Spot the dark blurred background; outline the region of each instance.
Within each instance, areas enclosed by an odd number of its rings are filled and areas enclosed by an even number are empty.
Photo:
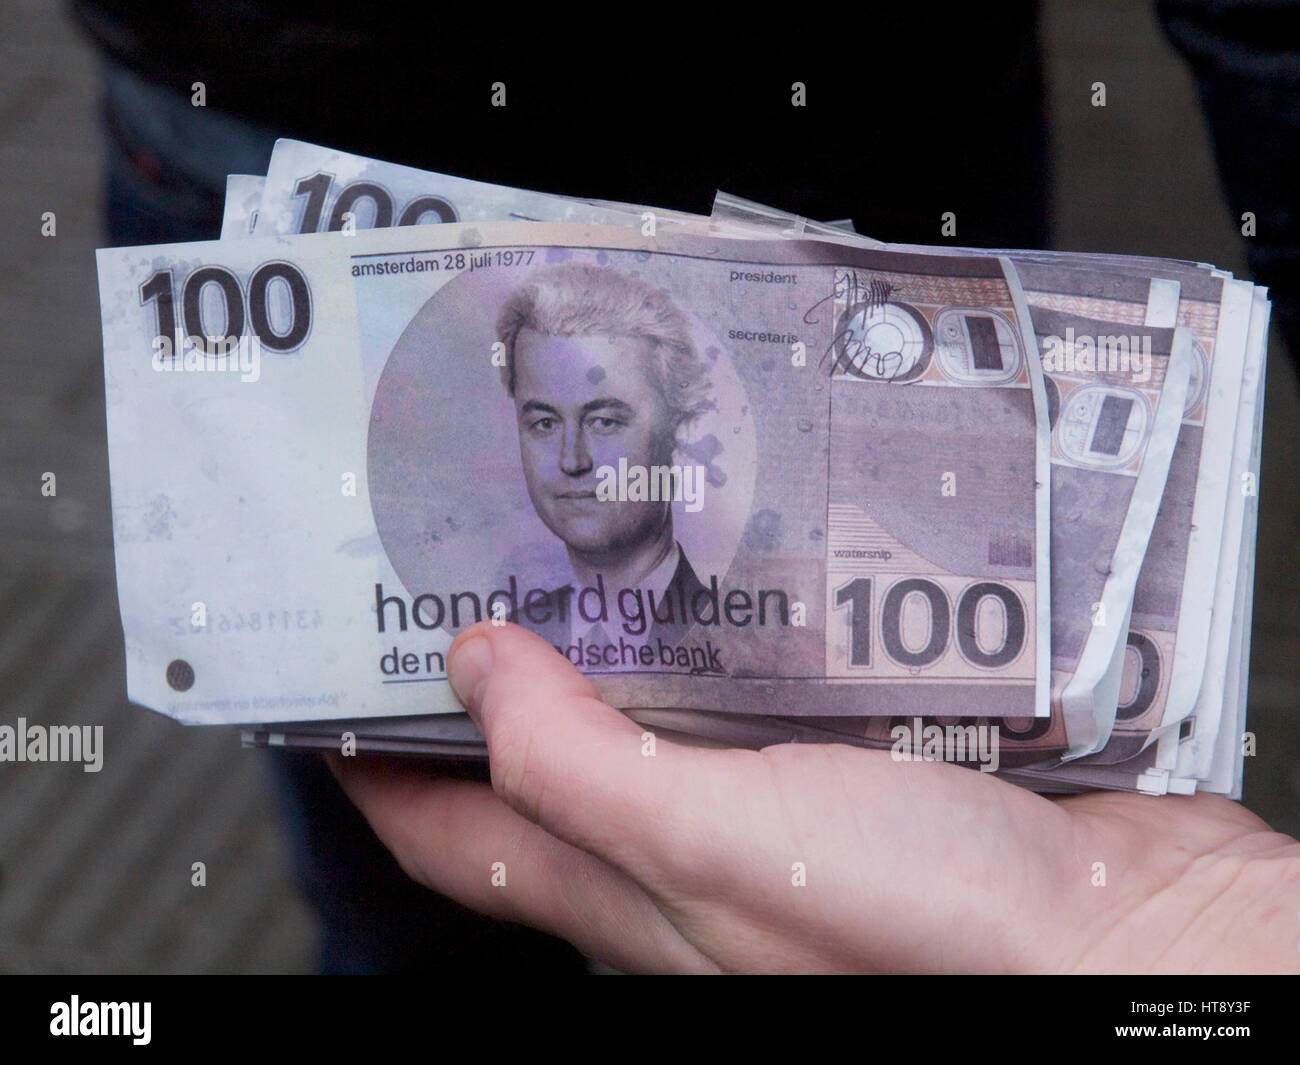
[[[313,971],[321,929],[294,884],[290,846],[263,753],[241,750],[234,729],[187,729],[127,702],[112,552],[95,248],[107,244],[105,174],[123,146],[103,122],[101,59],[113,30],[93,41],[60,5],[40,0],[6,0],[0,50],[0,310],[0,723],[103,724],[107,754],[98,775],[74,765],[0,765],[0,972]],[[475,178],[707,212],[716,186],[818,217],[853,216],[861,230],[883,239],[939,242],[939,213],[957,211],[962,242],[1024,244],[1204,260],[1250,278],[1236,203],[1230,208],[1192,72],[1163,34],[1152,6],[1123,0],[1049,0],[1040,5],[1035,53],[1031,5],[1009,5],[1004,51],[991,57],[971,53],[980,43],[949,26],[947,49],[915,32],[919,17],[839,35],[829,26],[805,47],[799,70],[834,64],[859,89],[842,93],[820,139],[791,143],[780,125],[755,138],[747,85],[713,75],[706,97],[691,104],[690,77],[705,68],[713,35],[681,26],[679,37],[627,45],[672,89],[642,88],[617,125],[584,117],[581,105],[628,56],[569,70],[530,67],[511,82],[515,125],[493,130],[490,117],[424,122],[422,110],[389,107],[377,87],[372,124],[319,107],[310,77],[274,91],[275,55],[250,57],[272,88],[217,69],[209,76],[209,108],[228,100],[293,135]],[[1246,766],[1244,802],[1278,830],[1300,835],[1300,621],[1295,614],[1300,522],[1300,406],[1292,363],[1281,348],[1276,318],[1268,368],[1248,727],[1258,736],[1258,753]],[[587,149],[546,152],[546,127],[528,121],[527,93],[549,79],[574,79],[576,110],[552,131],[583,141]],[[683,164],[659,116],[674,109],[700,125],[682,143],[711,141],[717,165]],[[1003,143],[1032,158],[1041,128],[1022,122],[1040,75],[1048,132],[1042,166],[996,165]],[[176,27],[158,15],[157,78],[188,84],[193,60],[166,40]],[[415,33],[416,52],[454,51],[461,66],[478,69],[484,51],[442,32],[436,41]],[[1278,162],[1257,144],[1245,153],[1219,131],[1226,165],[1272,174]],[[476,82],[448,81],[442,113],[468,115],[485,91]],[[226,4],[212,32],[263,16],[274,5]],[[933,149],[919,160],[887,134],[914,124]],[[218,235],[200,195],[184,240]],[[770,43],[764,59],[778,84],[792,81]],[[207,863],[207,887],[190,886],[191,862]],[[57,473],[58,496],[41,497],[41,474]],[[870,61],[888,49],[904,79]],[[45,211],[57,213],[57,236],[40,235]],[[1092,107],[1092,85],[1106,83],[1107,107]],[[132,161],[147,177],[168,159]],[[981,137],[993,146],[988,159],[971,155]],[[845,204],[843,188],[861,184],[861,198]],[[1278,170],[1272,183],[1295,181],[1295,170]]]

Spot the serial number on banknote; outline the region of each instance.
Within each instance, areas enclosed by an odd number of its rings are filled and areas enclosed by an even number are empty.
[[[175,635],[197,634],[213,631],[220,633],[243,632],[286,632],[292,630],[307,630],[320,628],[324,623],[324,617],[319,609],[304,608],[293,610],[272,610],[258,611],[245,614],[241,612],[204,617],[202,623],[196,623],[195,618],[173,617],[168,620]]]

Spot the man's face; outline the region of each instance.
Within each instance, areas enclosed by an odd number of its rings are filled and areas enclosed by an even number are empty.
[[[656,537],[668,518],[668,502],[601,501],[596,498],[597,470],[602,466],[618,467],[618,460],[625,457],[629,465],[670,465],[675,439],[670,412],[646,372],[651,341],[623,336],[552,337],[525,328],[515,342],[515,396],[523,471],[532,503],[546,526],[572,549],[590,555],[618,554]]]

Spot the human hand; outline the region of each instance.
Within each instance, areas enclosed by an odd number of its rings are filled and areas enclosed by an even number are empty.
[[[755,751],[707,749],[656,738],[653,757],[643,754],[643,728],[601,701],[592,684],[541,638],[517,626],[480,623],[458,636],[449,653],[449,681],[488,740],[492,784],[445,778],[417,765],[388,759],[330,757],[342,785],[410,877],[481,912],[553,932],[590,956],[625,970],[750,971],[1295,971],[1300,960],[1300,846],[1230,800],[1211,795],[1150,797],[1108,792],[1051,800],[979,772],[940,762],[895,762],[888,753],[832,744],[786,744]],[[505,884],[494,885],[493,863],[504,863]],[[1105,864],[1105,886],[1094,886],[1096,861]]]

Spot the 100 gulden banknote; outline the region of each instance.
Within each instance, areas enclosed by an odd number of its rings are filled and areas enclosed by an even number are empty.
[[[307,720],[458,711],[445,679],[445,652],[455,632],[484,617],[531,626],[581,667],[614,705],[794,714],[972,713],[1029,717],[1049,712],[1046,396],[1014,275],[999,258],[948,258],[833,247],[824,243],[643,236],[633,228],[488,222],[99,252],[116,551],[131,699],[188,722]]]

